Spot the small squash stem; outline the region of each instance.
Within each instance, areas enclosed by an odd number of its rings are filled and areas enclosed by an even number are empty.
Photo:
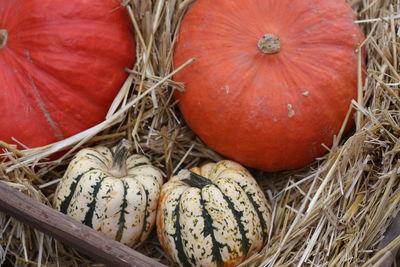
[[[276,35],[270,34],[265,34],[259,39],[258,44],[258,48],[262,53],[267,54],[275,54],[280,52],[281,48],[281,44],[280,40]]]
[[[187,170],[183,170],[179,172],[178,175],[180,178],[180,180],[190,186],[195,187],[201,189],[207,185],[212,184],[212,182],[208,179],[196,173]]]
[[[0,29],[0,49],[5,47],[7,43],[8,39],[8,31],[5,29]]]
[[[113,162],[112,166],[109,170],[109,174],[115,177],[119,178],[123,177],[127,175],[127,165],[126,163],[128,155],[129,150],[131,147],[131,145],[129,141],[125,139],[123,139],[118,145],[115,150]]]

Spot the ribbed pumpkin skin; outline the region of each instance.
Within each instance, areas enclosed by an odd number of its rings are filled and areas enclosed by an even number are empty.
[[[194,168],[190,171],[202,175],[207,184],[201,188],[189,184],[182,175],[174,176],[162,187],[157,214],[157,231],[160,242],[167,254],[181,266],[235,266],[241,262],[247,257],[259,251],[266,242],[270,223],[270,210],[264,195],[254,179],[241,165],[231,161],[221,161],[215,164],[210,163],[198,168]],[[192,182],[199,181],[198,177],[191,177]]]
[[[338,133],[350,105],[352,99],[356,99],[357,85],[357,57],[355,51],[364,38],[359,28],[353,21],[354,17],[351,8],[342,0],[235,0],[202,0],[196,2],[190,9],[183,20],[174,54],[174,65],[178,67],[190,58],[198,59],[174,76],[174,80],[185,83],[186,91],[176,95],[180,100],[180,108],[188,125],[205,143],[218,152],[245,165],[269,171],[302,167],[327,151],[320,144],[331,146],[333,135]],[[280,38],[281,46],[280,52],[275,54],[263,54],[257,47],[258,41],[265,34],[273,34]]]
[[[2,93],[0,95],[0,140],[13,143],[12,136],[29,147],[42,146],[80,132],[104,120],[107,111],[127,76],[124,69],[131,67],[135,59],[135,42],[129,17],[125,9],[120,6],[121,0],[84,1],[80,0],[0,0],[0,30],[4,29],[8,31],[8,40],[6,46],[0,49],[0,83]]]
[[[128,174],[120,179],[109,174],[112,163],[114,151],[102,146],[92,148],[86,148],[77,153],[69,165],[63,178],[56,190],[54,204],[55,208],[60,211],[104,234],[131,247],[137,247],[147,238],[155,223],[157,203],[163,181],[161,173],[157,168],[153,167],[148,159],[141,155],[130,155],[126,161]]]

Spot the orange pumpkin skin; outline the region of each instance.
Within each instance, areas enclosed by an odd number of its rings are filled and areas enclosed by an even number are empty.
[[[14,143],[12,137],[29,147],[42,146],[65,138],[88,128],[104,120],[111,103],[121,87],[127,76],[124,69],[132,66],[135,60],[135,42],[129,16],[119,0],[86,1],[78,0],[1,0],[0,5],[0,83],[1,88],[0,99],[0,140]]]
[[[339,131],[350,105],[352,99],[356,99],[357,89],[357,56],[355,51],[364,38],[360,28],[353,22],[354,16],[352,10],[344,1],[332,0],[279,0],[219,0],[202,0],[196,2],[187,13],[182,23],[174,54],[174,64],[178,67],[190,58],[196,58],[196,61],[175,75],[174,79],[185,83],[186,91],[177,95],[180,109],[186,121],[191,128],[205,143],[218,152],[245,165],[268,171],[297,168],[305,166],[326,152],[321,143],[331,147],[333,137]],[[258,48],[258,43],[263,34],[271,34],[279,38],[280,51],[272,54],[265,54]]]

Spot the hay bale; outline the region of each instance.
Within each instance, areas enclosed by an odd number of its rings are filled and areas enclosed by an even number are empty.
[[[400,143],[400,97],[399,90],[400,80],[398,56],[400,52],[398,43],[399,33],[399,7],[388,0],[375,1],[347,0],[359,17],[357,21],[367,37],[362,45],[367,53],[367,77],[365,81],[360,79],[359,98],[351,105],[356,111],[356,131],[350,136],[338,135],[329,153],[307,168],[289,172],[267,173],[252,170],[273,205],[273,220],[268,243],[262,251],[248,260],[243,266],[315,265],[324,266],[359,266],[377,262],[383,255],[400,244],[400,239],[389,240],[377,250],[387,228],[400,209],[400,163],[399,159]],[[184,167],[188,168],[207,160],[217,161],[222,158],[202,143],[186,126],[172,97],[173,90],[182,90],[182,85],[171,81],[172,50],[181,19],[193,0],[149,1],[130,0],[125,2],[135,28],[138,47],[137,52],[137,61],[120,93],[116,98],[104,122],[78,135],[55,144],[44,147],[19,151],[13,146],[0,142],[3,151],[9,160],[0,164],[0,180],[47,205],[51,203],[55,188],[72,156],[81,148],[96,144],[113,145],[123,136],[133,141],[137,152],[146,154],[156,165],[164,170],[166,177]],[[20,223],[4,214],[0,214],[0,263],[7,258],[21,266],[26,264],[69,265],[94,264],[92,260],[46,236]],[[154,234],[138,251],[157,259],[168,265],[173,265],[164,254]],[[67,148],[68,152],[58,160],[52,161],[45,158],[52,153]]]

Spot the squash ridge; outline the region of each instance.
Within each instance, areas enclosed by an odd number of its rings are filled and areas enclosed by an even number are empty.
[[[125,220],[125,215],[130,213],[125,209],[127,209],[128,203],[126,198],[129,185],[123,180],[121,180],[122,185],[123,183],[124,194],[123,192],[122,202],[120,206],[120,216],[118,220],[118,230],[116,234],[115,240],[120,241],[121,241],[125,227],[126,219]]]
[[[93,219],[94,213],[96,206],[97,199],[96,197],[100,190],[102,182],[105,180],[106,176],[103,176],[97,183],[91,186],[93,189],[92,198],[93,198],[91,202],[87,204],[88,210],[82,223],[92,228],[93,228]]]

